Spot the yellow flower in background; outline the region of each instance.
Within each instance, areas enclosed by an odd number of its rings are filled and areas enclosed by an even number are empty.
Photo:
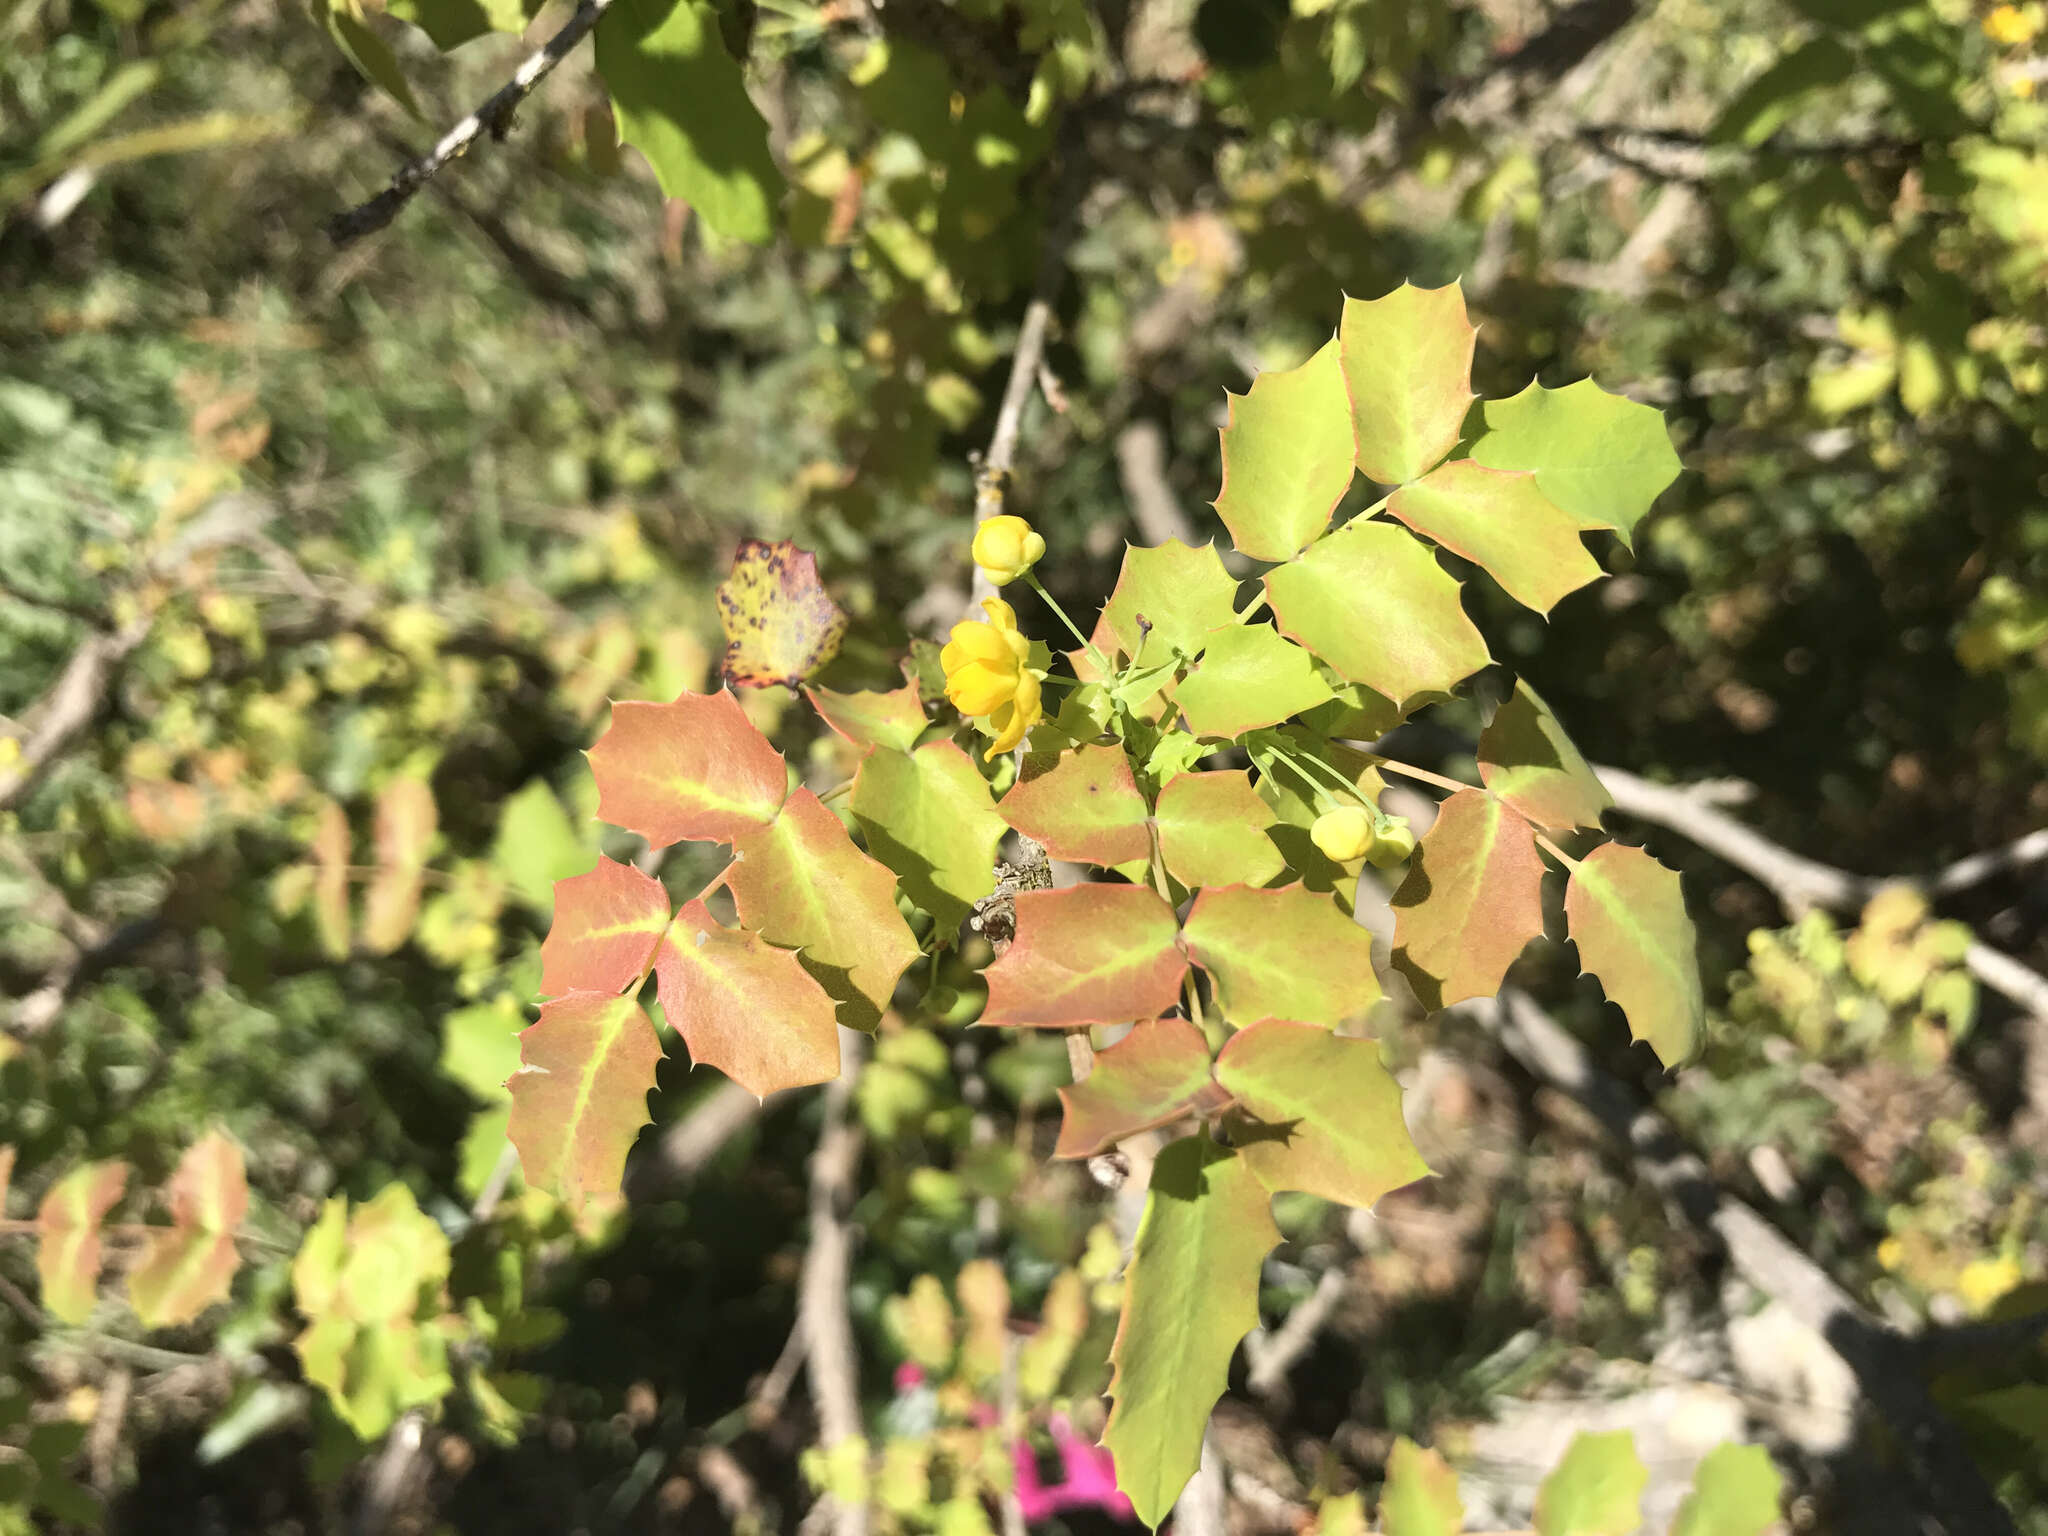
[[[988,716],[997,736],[983,755],[988,760],[1015,747],[1042,716],[1040,680],[1027,666],[1030,644],[1018,629],[1014,609],[1000,599],[986,599],[983,604],[989,621],[964,621],[954,626],[940,657],[949,700],[966,716]]]
[[[1344,806],[1326,812],[1319,816],[1310,829],[1311,838],[1317,848],[1336,863],[1346,863],[1365,856],[1374,842],[1374,820],[1370,813],[1360,806]]]
[[[1047,547],[1044,540],[1025,519],[1011,515],[1001,515],[985,520],[977,529],[972,542],[972,558],[997,586],[1003,586],[1024,574],[1044,555]]]
[[[2023,1276],[2019,1264],[2008,1255],[1995,1258],[1978,1258],[1965,1265],[1957,1279],[1956,1292],[1973,1315],[1981,1315],[2021,1283]]]
[[[2011,4],[2000,4],[1986,16],[1981,25],[1986,36],[1999,45],[2007,47],[2020,47],[2033,40],[2040,30],[2040,19],[2034,7],[2023,7]]]

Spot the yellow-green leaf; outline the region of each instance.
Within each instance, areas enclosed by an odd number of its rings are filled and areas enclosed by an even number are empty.
[[[1544,700],[1522,679],[1479,738],[1478,765],[1484,786],[1538,827],[1556,829],[1600,826],[1602,814],[1613,802]]]
[[[1532,474],[1488,468],[1465,458],[1444,464],[1391,496],[1386,511],[1409,527],[1485,569],[1513,599],[1546,614],[1565,595],[1601,576],[1601,569],[1584,546],[1576,520],[1549,500]]]
[[[907,754],[879,747],[868,754],[858,771],[848,805],[873,856],[894,872],[903,891],[950,932],[964,920],[976,901],[994,892],[994,857],[1006,827],[987,784],[971,758],[953,742],[938,740]]]
[[[128,1165],[118,1159],[82,1164],[51,1185],[40,1204],[36,1221],[38,1239],[37,1258],[43,1305],[56,1321],[83,1326],[94,1310],[102,1250],[100,1228],[107,1211],[119,1200],[128,1178]]]
[[[1623,1009],[1634,1037],[1648,1042],[1668,1067],[1690,1058],[1704,1028],[1704,1003],[1696,951],[1696,932],[1685,908],[1679,877],[1638,848],[1609,843],[1593,850],[1572,870],[1565,905],[1570,936],[1578,947],[1584,971],[1599,980],[1609,1000]]]
[[[1387,1461],[1387,1477],[1380,1503],[1380,1517],[1383,1536],[1457,1536],[1464,1530],[1464,1513],[1455,1472],[1438,1452],[1423,1448],[1403,1435],[1397,1439]]]
[[[1707,1454],[1696,1470],[1692,1489],[1680,1507],[1670,1536],[1762,1536],[1779,1522],[1782,1481],[1768,1452],[1760,1446],[1727,1443]]]
[[[1225,1017],[1240,1024],[1275,1017],[1328,1026],[1363,1015],[1382,994],[1371,961],[1371,937],[1328,896],[1297,885],[1274,890],[1232,886],[1202,890],[1188,915],[1182,934],[1189,956],[1210,975]]]
[[[1260,373],[1245,396],[1228,395],[1228,420],[1221,432],[1222,484],[1214,505],[1241,553],[1263,560],[1286,560],[1322,534],[1352,479],[1355,438],[1337,342],[1333,339],[1296,369]]]
[[[1632,1536],[1641,1524],[1640,1498],[1649,1478],[1635,1451],[1631,1433],[1626,1429],[1603,1433],[1581,1432],[1539,1488],[1534,1517],[1536,1536]]]
[[[1393,487],[1414,480],[1445,457],[1456,444],[1473,396],[1470,377],[1476,334],[1468,318],[1461,288],[1457,283],[1430,291],[1405,284],[1377,301],[1345,300],[1339,336],[1343,371],[1355,423],[1357,468],[1373,481]]]

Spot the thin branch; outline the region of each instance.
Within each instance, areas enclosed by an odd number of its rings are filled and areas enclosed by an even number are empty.
[[[97,715],[111,690],[115,668],[147,638],[151,625],[140,619],[114,632],[95,632],[80,643],[52,686],[24,717],[28,727],[11,762],[0,768],[0,812],[12,807],[40,775],[42,769],[70,743]]]
[[[1035,386],[1051,318],[1051,303],[1043,294],[1031,299],[1020,328],[1008,378],[991,441],[976,478],[975,526],[1001,514],[1020,435],[1023,412]],[[978,611],[982,601],[995,596],[996,586],[977,566],[973,581],[969,611]]]
[[[630,1203],[643,1204],[662,1199],[695,1179],[727,1143],[770,1109],[787,1102],[790,1095],[779,1093],[760,1100],[740,1085],[728,1080],[690,1109],[687,1114],[661,1136],[650,1154],[637,1160],[628,1171],[624,1189]]]
[[[1247,1388],[1255,1396],[1267,1400],[1279,1393],[1293,1367],[1309,1349],[1350,1287],[1347,1267],[1340,1261],[1322,1274],[1313,1293],[1292,1309],[1282,1326],[1268,1334],[1256,1333],[1246,1339],[1246,1351],[1249,1365]]]
[[[1228,1503],[1222,1458],[1216,1446],[1213,1422],[1204,1431],[1198,1469],[1182,1492],[1172,1511],[1173,1527],[1178,1536],[1225,1536],[1228,1529]]]
[[[800,1280],[799,1319],[806,1336],[807,1375],[820,1426],[820,1442],[827,1456],[842,1443],[864,1438],[858,1387],[858,1358],[847,1305],[852,1241],[845,1213],[851,1205],[863,1141],[858,1123],[849,1118],[853,1087],[865,1054],[865,1038],[843,1027],[839,1032],[842,1060],[841,1074],[826,1087],[823,1098],[824,1118],[810,1173],[810,1232]],[[868,1512],[863,1503],[840,1503],[825,1493],[819,1505],[830,1506],[830,1527],[836,1536],[867,1536]]]

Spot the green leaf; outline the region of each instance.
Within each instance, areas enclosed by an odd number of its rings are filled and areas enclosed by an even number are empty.
[[[1089,884],[1066,888],[1024,891],[1014,898],[1016,937],[1008,950],[984,971],[989,993],[980,1023],[989,1026],[1071,1027],[1153,1018],[1177,1003],[1188,960],[1179,947],[1173,909],[1152,890],[1137,886]]]
[[[530,781],[504,803],[492,849],[492,862],[519,895],[543,914],[552,912],[556,881],[588,872],[596,865],[597,852],[576,830],[547,781],[537,778]]]
[[[1636,524],[1682,468],[1658,410],[1606,392],[1588,378],[1554,391],[1533,383],[1510,399],[1488,402],[1484,409],[1486,428],[1470,453],[1475,462],[1495,469],[1533,472],[1542,493],[1584,528],[1612,528],[1629,544]]]
[[[870,753],[858,769],[849,804],[871,854],[895,873],[905,893],[950,932],[966,918],[974,903],[995,890],[994,860],[1005,826],[986,781],[967,754],[952,742],[932,742],[908,755],[879,748]]]
[[[1694,1475],[1693,1489],[1680,1507],[1670,1536],[1762,1536],[1779,1521],[1782,1480],[1766,1450],[1759,1446],[1728,1443],[1716,1448],[1702,1460]]]
[[[1422,693],[1447,692],[1491,660],[1485,641],[1462,608],[1459,585],[1438,563],[1427,547],[1402,529],[1376,519],[1357,519],[1313,546],[1299,558],[1266,574],[1265,585],[1281,631],[1310,649],[1347,678],[1403,705]]]
[[[621,140],[637,147],[652,165],[664,196],[685,200],[719,233],[758,244],[769,239],[782,180],[769,152],[766,123],[747,95],[740,67],[727,55],[720,35],[716,8],[702,0],[616,0],[595,29],[596,68],[611,96]]]
[[[1543,699],[1522,679],[1479,738],[1478,767],[1484,786],[1537,826],[1548,829],[1598,828],[1603,813],[1613,802]]]
[[[1137,1132],[1166,1124],[1193,1112],[1220,1107],[1228,1097],[1212,1080],[1210,1051],[1200,1031],[1184,1018],[1168,1017],[1141,1022],[1118,1044],[1096,1055],[1093,1070],[1085,1081],[1058,1090],[1065,1114],[1054,1154],[1055,1158],[1091,1157]]]
[[[519,1035],[522,1067],[508,1080],[511,1108],[508,1135],[519,1151],[526,1183],[554,1195],[574,1210],[619,1192],[627,1153],[650,1116],[645,1098],[654,1087],[662,1049],[650,1023],[634,997],[587,991],[571,993],[541,1006],[539,1020]]]
[[[1381,1063],[1377,1041],[1334,1036],[1326,1027],[1267,1019],[1237,1031],[1216,1058],[1215,1079],[1262,1123],[1237,1138],[1240,1153],[1268,1189],[1302,1191],[1347,1205],[1368,1208],[1382,1195],[1430,1174],[1402,1118],[1401,1090]]]
[[[128,1179],[128,1165],[119,1159],[80,1164],[49,1187],[37,1211],[36,1230],[39,1241],[36,1256],[44,1308],[58,1321],[76,1326],[87,1323],[96,1303],[102,1248],[100,1226],[107,1212],[119,1200]]]
[[[1610,843],[1593,850],[1572,871],[1564,901],[1570,936],[1578,947],[1584,971],[1599,980],[1608,999],[1623,1009],[1634,1037],[1648,1042],[1668,1068],[1691,1057],[1704,1028],[1704,1004],[1696,950],[1696,932],[1685,908],[1679,877],[1638,848]]]
[[[1533,475],[1488,468],[1466,458],[1447,463],[1391,496],[1386,511],[1415,531],[1484,568],[1513,599],[1546,614],[1566,594],[1601,576],[1601,570],[1583,544],[1575,519],[1546,498]]]
[[[394,16],[420,26],[444,52],[492,31],[520,33],[539,8],[538,3],[524,3],[520,0],[390,0],[385,9]]]
[[[1127,548],[1117,584],[1100,617],[1126,656],[1138,658],[1143,634],[1151,634],[1153,648],[1144,654],[1147,661],[1161,661],[1173,648],[1190,655],[1198,654],[1218,627],[1234,624],[1237,583],[1226,571],[1212,543],[1192,548],[1172,539],[1157,548]]]
[[[1202,1437],[1213,1405],[1226,1388],[1229,1364],[1239,1341],[1258,1323],[1258,1288],[1264,1257],[1281,1238],[1270,1212],[1270,1195],[1240,1158],[1201,1135],[1171,1143],[1157,1158],[1126,1276],[1122,1317],[1111,1353],[1113,1407],[1101,1441],[1114,1457],[1117,1482],[1146,1526],[1158,1528],[1199,1464]]]
[[[819,580],[815,555],[788,541],[771,543],[751,538],[741,540],[726,580],[716,589],[715,597],[727,643],[720,669],[726,681],[736,686],[797,685],[836,656],[849,621]],[[687,9],[692,0],[683,0],[678,9]]]
[[[442,1021],[442,1045],[438,1067],[484,1104],[501,1103],[507,1098],[505,1083],[519,1067],[518,1035],[526,1023],[520,1009],[507,994],[497,999],[450,1012]]]
[[[1383,1536],[1457,1536],[1464,1528],[1464,1510],[1459,1496],[1457,1475],[1437,1451],[1422,1448],[1403,1435],[1397,1439],[1387,1461],[1387,1480],[1379,1502]]]
[[[215,1130],[186,1150],[166,1189],[173,1225],[151,1235],[139,1262],[128,1277],[130,1301],[145,1328],[172,1326],[191,1321],[216,1302],[226,1300],[239,1261],[234,1238],[247,1210],[248,1192],[242,1151],[227,1135]]]
[[[1371,961],[1371,936],[1327,896],[1296,885],[1272,891],[1231,885],[1202,891],[1188,915],[1182,934],[1189,956],[1210,975],[1225,1016],[1237,1024],[1275,1018],[1329,1026],[1364,1014],[1382,994]]]
[[[1539,1489],[1533,1522],[1538,1536],[1631,1536],[1641,1525],[1640,1498],[1649,1476],[1636,1454],[1631,1433],[1626,1429],[1603,1433],[1580,1432]]]
[[[742,925],[778,946],[802,950],[803,963],[839,1004],[839,1022],[850,1028],[871,1031],[889,1006],[898,978],[921,951],[895,901],[896,881],[888,869],[856,848],[837,817],[809,789],[798,789],[772,825],[734,840],[735,863],[728,881]]]
[[[685,693],[669,704],[634,701],[614,703],[610,725],[587,754],[599,791],[599,817],[641,835],[657,848],[684,839],[725,842],[774,821],[788,791],[788,773],[782,757],[745,715],[732,694],[723,690],[709,694]]]
[[[1245,396],[1228,395],[1227,422],[1221,433],[1222,485],[1214,505],[1239,551],[1260,560],[1285,561],[1322,534],[1352,480],[1355,439],[1337,341],[1332,340],[1296,369],[1260,373]]]
[[[1432,291],[1404,285],[1377,300],[1345,300],[1339,335],[1343,372],[1355,423],[1357,468],[1373,481],[1390,487],[1414,480],[1445,457],[1456,444],[1472,400],[1471,365],[1476,337],[1458,283]]]
[[[928,723],[914,678],[897,689],[889,691],[860,691],[840,693],[810,685],[804,691],[827,725],[845,740],[864,748],[882,747],[903,755],[909,753]]]
[[[1284,872],[1282,854],[1267,831],[1277,820],[1242,769],[1183,773],[1169,780],[1159,795],[1155,815],[1162,856],[1170,875],[1191,889],[1232,884],[1265,885]]]
[[[683,1038],[694,1063],[716,1067],[760,1098],[781,1089],[829,1081],[840,1073],[836,1004],[794,952],[771,945],[754,932],[723,928],[701,901],[691,901],[679,910],[655,957],[658,994],[665,1017]]]
[[[422,115],[401,69],[388,44],[368,26],[352,0],[323,0],[324,22],[331,37],[358,72],[385,91],[416,119]]]
[[[541,995],[554,996],[580,990],[618,993],[642,978],[671,916],[669,897],[660,882],[631,866],[600,857],[595,869],[557,883],[554,918],[541,949],[542,966]]]
[[[1484,790],[1465,789],[1443,802],[1434,823],[1418,844],[1409,872],[1391,901],[1396,915],[1393,962],[1409,980],[1423,1006],[1431,1012],[1469,998],[1493,995],[1527,941],[1543,932],[1541,889],[1544,867],[1529,822]]]
[[[1056,858],[1110,867],[1149,855],[1148,809],[1122,746],[1082,745],[1049,762],[1042,756],[1027,756],[1024,766],[1025,777],[1001,801],[999,809],[1007,824],[1039,841]]]
[[[1265,624],[1230,624],[1211,633],[1201,660],[1177,688],[1173,699],[1193,731],[1200,736],[1232,739],[1251,729],[1282,722],[1328,701],[1334,696],[1307,652]]]

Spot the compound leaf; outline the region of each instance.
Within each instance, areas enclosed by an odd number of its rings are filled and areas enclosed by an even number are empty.
[[[1424,1007],[1432,1011],[1468,998],[1493,995],[1528,940],[1542,933],[1541,885],[1544,869],[1532,826],[1499,799],[1483,790],[1465,789],[1441,803],[1436,820],[1420,841],[1411,868],[1391,901],[1396,915],[1393,963],[1408,977]]]
[[[1234,623],[1237,583],[1225,569],[1212,543],[1193,548],[1173,540],[1153,548],[1127,547],[1119,578],[1101,617],[1125,655],[1138,658],[1145,635],[1150,635],[1156,648],[1146,653],[1146,661],[1164,660],[1171,648],[1193,656],[1204,648],[1213,630]]]
[[[661,883],[632,866],[601,858],[594,870],[555,883],[555,916],[542,946],[542,996],[557,996],[573,991],[619,992],[643,976],[671,914],[669,899]]]
[[[1609,842],[1591,851],[1571,872],[1565,902],[1568,930],[1578,948],[1584,970],[1599,980],[1608,999],[1623,1009],[1634,1037],[1648,1042],[1668,1067],[1689,1058],[1704,1027],[1704,1004],[1696,951],[1696,932],[1686,910],[1678,876],[1638,848]]]
[[[1228,624],[1210,633],[1200,661],[1178,687],[1173,697],[1191,729],[1200,736],[1234,738],[1246,731],[1290,719],[1333,698],[1330,687],[1316,671],[1310,655],[1266,624]]]
[[[1222,483],[1214,505],[1239,551],[1260,560],[1285,561],[1322,534],[1352,479],[1355,445],[1350,403],[1346,395],[1338,344],[1334,339],[1296,369],[1260,373],[1245,396],[1227,395],[1227,422],[1221,431]]]
[[[102,1248],[100,1226],[106,1214],[121,1196],[130,1170],[120,1159],[81,1164],[49,1187],[40,1205],[35,1223],[38,1237],[37,1262],[44,1308],[58,1321],[75,1326],[86,1324],[95,1306]]]
[[[1473,461],[1497,469],[1533,472],[1543,494],[1584,528],[1612,528],[1629,544],[1635,526],[1682,469],[1660,411],[1604,391],[1589,378],[1553,391],[1535,383],[1509,399],[1488,402],[1484,408],[1486,430],[1471,447]]]
[[[970,757],[953,742],[932,742],[908,754],[879,747],[868,754],[857,773],[849,804],[872,855],[894,872],[904,892],[950,931],[966,918],[974,903],[995,890],[994,859],[1006,826],[986,782]]]
[[[685,1041],[694,1062],[715,1067],[761,1098],[780,1089],[825,1082],[839,1075],[840,1061],[835,1002],[792,951],[775,947],[753,932],[722,928],[701,901],[691,901],[678,912],[655,957],[658,993],[665,1016]]]
[[[1670,1536],[1762,1536],[1779,1521],[1782,1480],[1766,1450],[1759,1446],[1730,1443],[1718,1447],[1703,1458],[1695,1472],[1693,1488],[1681,1505]]]
[[[1464,1513],[1455,1472],[1441,1455],[1402,1436],[1397,1439],[1386,1463],[1387,1476],[1380,1502],[1380,1517],[1383,1536],[1457,1536],[1464,1528]]]
[[[1456,444],[1473,396],[1470,375],[1476,337],[1458,283],[1430,291],[1405,284],[1377,301],[1345,300],[1339,334],[1342,368],[1355,422],[1357,468],[1374,481],[1391,487],[1412,481],[1445,457]]]
[[[1271,891],[1236,885],[1202,890],[1190,912],[1182,934],[1190,957],[1210,975],[1226,1017],[1237,1022],[1279,1017],[1329,1026],[1363,1013],[1382,995],[1371,961],[1371,937],[1326,896],[1297,885]]]
[[[733,694],[722,690],[708,695],[686,692],[669,704],[635,701],[614,703],[610,726],[587,753],[599,791],[599,817],[641,835],[657,848],[685,839],[723,842],[773,821],[787,795],[788,775],[782,757],[745,715]]]
[[[654,1088],[662,1050],[652,1026],[635,997],[580,990],[543,1004],[537,1021],[520,1034],[521,1066],[506,1083],[511,1097],[508,1137],[518,1150],[526,1183],[554,1195],[574,1210],[619,1192],[626,1157],[642,1126],[650,1121],[646,1095]]]
[[[240,1148],[223,1133],[215,1130],[186,1150],[166,1189],[173,1223],[168,1229],[152,1233],[140,1260],[128,1279],[130,1300],[139,1320],[149,1329],[190,1322],[216,1302],[227,1298],[238,1261],[234,1235],[247,1211],[248,1195],[244,1159]]]
[[[1054,857],[1110,867],[1149,855],[1148,808],[1121,746],[1085,745],[1060,754],[1048,768],[1041,759],[1026,758],[1026,777],[1006,794],[998,807],[1007,824],[1039,841]]]
[[[1173,909],[1153,891],[1139,886],[1088,884],[1068,888],[1025,891],[1015,896],[1015,940],[985,972],[989,996],[980,1023],[990,1026],[1070,1027],[1154,1018],[1176,1003],[1188,961],[1179,946]]]
[[[1514,693],[1503,703],[1479,739],[1478,768],[1485,787],[1539,827],[1554,829],[1597,826],[1612,800],[1542,698],[1524,681],[1518,681]]]
[[[1201,1032],[1185,1018],[1165,1017],[1139,1023],[1126,1038],[1096,1056],[1093,1069],[1086,1080],[1058,1090],[1065,1113],[1054,1157],[1087,1158],[1140,1131],[1170,1122],[1199,1109],[1219,1107],[1228,1098],[1212,1079],[1210,1052]]]
[[[1640,1497],[1649,1477],[1635,1450],[1631,1432],[1625,1429],[1603,1433],[1581,1432],[1539,1488],[1533,1521],[1538,1536],[1631,1536],[1641,1525]]]
[[[715,596],[727,642],[722,663],[722,677],[735,686],[760,687],[781,684],[794,687],[837,654],[849,621],[819,581],[815,555],[788,541],[771,543],[750,538],[741,541],[727,579],[716,589]]]
[[[1169,780],[1159,794],[1155,815],[1162,856],[1170,874],[1190,889],[1231,884],[1264,885],[1282,873],[1285,866],[1281,853],[1266,831],[1277,819],[1253,787],[1248,774],[1242,769],[1182,773]]]
[[[1441,465],[1419,481],[1397,491],[1388,501],[1387,512],[1412,529],[1484,568],[1513,599],[1546,614],[1562,597],[1600,576],[1602,571],[1582,542],[1576,520],[1546,498],[1533,475],[1488,468],[1465,458]]]

